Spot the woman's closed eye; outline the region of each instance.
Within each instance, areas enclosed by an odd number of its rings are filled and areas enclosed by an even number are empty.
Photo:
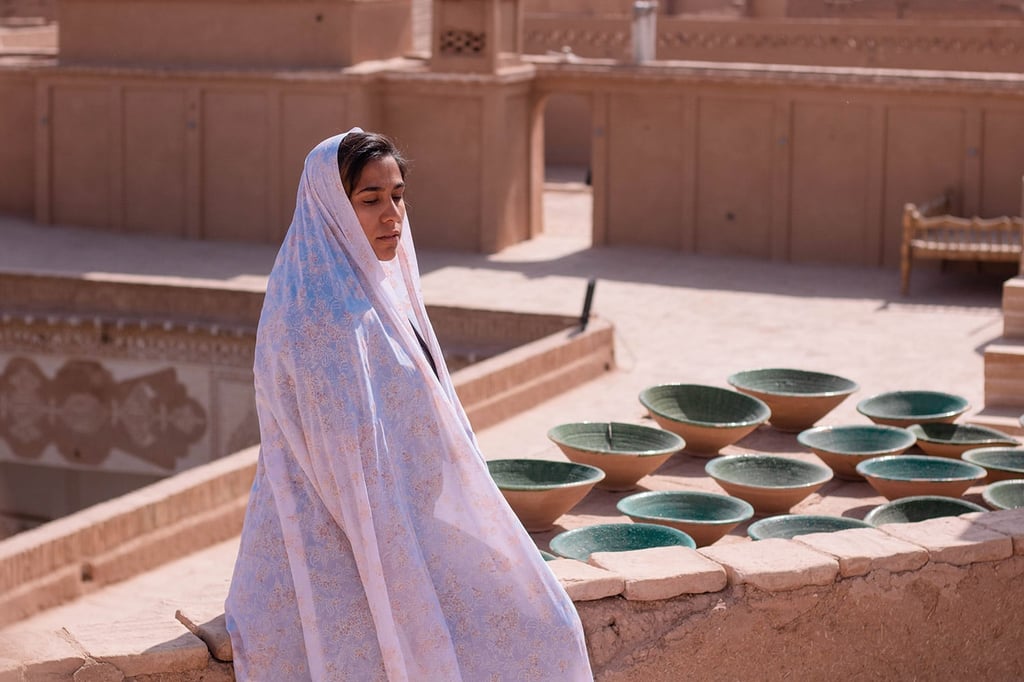
[[[376,205],[380,200],[376,197],[372,197],[361,200],[364,205]],[[400,195],[396,196],[392,196],[391,199],[396,205],[402,203],[404,197]]]

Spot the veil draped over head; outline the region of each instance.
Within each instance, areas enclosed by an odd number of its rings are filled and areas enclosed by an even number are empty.
[[[238,680],[554,680],[592,680],[580,622],[573,605],[493,483],[451,381],[422,300],[417,263],[407,220],[394,261],[378,262],[343,189],[337,163],[341,134],[321,142],[307,157],[299,187],[294,218],[271,273],[258,331],[254,372],[262,448],[225,611]],[[415,323],[438,367],[435,376],[412,329]]]

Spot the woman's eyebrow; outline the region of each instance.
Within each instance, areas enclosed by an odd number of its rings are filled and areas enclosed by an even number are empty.
[[[356,190],[355,194],[360,194],[366,192],[375,192],[373,193],[384,191],[384,187],[374,186],[368,186]],[[392,189],[392,191],[405,188],[405,183],[403,182],[395,185]]]

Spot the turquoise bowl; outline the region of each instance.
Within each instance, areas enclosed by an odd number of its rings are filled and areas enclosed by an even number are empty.
[[[770,418],[771,411],[767,404],[759,399],[734,390],[700,384],[663,384],[646,388],[639,395],[640,402],[662,428],[677,434],[686,441],[685,451],[700,455],[715,455],[722,448],[740,440]]]
[[[681,530],[693,538],[697,546],[710,545],[753,516],[755,510],[748,502],[734,497],[714,493],[684,490],[642,492],[621,499],[616,506],[618,510],[635,522],[659,524]]]
[[[857,470],[879,494],[890,500],[913,496],[938,496],[955,498],[961,496],[969,487],[985,478],[987,472],[982,467],[964,461],[924,455],[893,455],[866,460],[857,465]]]
[[[772,412],[768,422],[777,429],[790,432],[802,431],[811,427],[860,387],[856,382],[837,375],[798,369],[776,368],[765,368],[737,372],[727,378],[728,383],[739,391],[757,398],[766,403]]]
[[[961,455],[961,459],[967,462],[981,466],[988,472],[987,481],[992,482],[1013,479],[1024,479],[1024,448],[1000,447],[986,447],[967,450]]]
[[[544,550],[539,550],[541,555],[545,561],[549,561],[557,559],[558,557],[551,553]]]
[[[918,447],[928,455],[939,456],[959,459],[965,451],[976,448],[1002,446],[1019,446],[1020,442],[1008,434],[985,426],[962,423],[953,423],[934,422],[912,425],[906,428],[915,435]]]
[[[616,491],[634,489],[640,478],[653,472],[685,445],[683,438],[669,431],[636,424],[613,422],[578,422],[558,425],[550,429],[547,435],[571,461],[597,467],[606,473],[605,479],[597,484],[598,488]]]
[[[487,465],[492,478],[510,506],[526,529],[531,532],[541,532],[551,529],[558,518],[567,512],[585,497],[596,484],[604,478],[604,472],[597,468],[582,464],[560,461],[533,459],[502,459],[488,461]]]
[[[865,521],[873,526],[877,526],[893,523],[908,523],[946,516],[957,516],[967,513],[988,511],[982,506],[965,500],[941,496],[928,495],[907,497],[883,504],[871,510],[865,517]]]
[[[806,430],[797,435],[797,439],[800,444],[814,452],[824,463],[830,467],[838,478],[846,480],[864,480],[856,471],[856,466],[862,461],[879,456],[901,454],[915,444],[915,436],[904,428],[877,424],[861,425],[822,426]]]
[[[982,499],[992,508],[998,510],[1024,508],[1024,478],[998,481],[990,484],[982,491]]]
[[[562,557],[586,562],[593,552],[619,552],[666,546],[679,546],[695,548],[696,544],[692,537],[682,531],[662,525],[642,523],[610,523],[587,526],[563,532],[552,538],[550,542],[551,551]]]
[[[944,392],[921,390],[910,390],[881,393],[865,399],[857,404],[856,410],[876,423],[904,427],[916,424],[935,422],[952,422],[970,408],[969,402],[963,397]]]
[[[748,536],[754,540],[761,540],[771,538],[777,538],[788,539],[800,535],[816,533],[825,533],[855,528],[871,528],[870,524],[860,520],[851,518],[823,515],[789,514],[769,517],[756,521],[748,527]]]
[[[834,476],[832,470],[822,465],[791,458],[769,455],[741,454],[720,457],[709,461],[705,466],[705,472],[729,494],[749,502],[758,513],[775,514],[788,512],[790,508],[820,488]]]

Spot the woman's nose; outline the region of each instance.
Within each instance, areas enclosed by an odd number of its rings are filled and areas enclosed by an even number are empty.
[[[401,213],[396,201],[392,199],[387,199],[386,206],[382,218],[386,222],[401,222]]]

